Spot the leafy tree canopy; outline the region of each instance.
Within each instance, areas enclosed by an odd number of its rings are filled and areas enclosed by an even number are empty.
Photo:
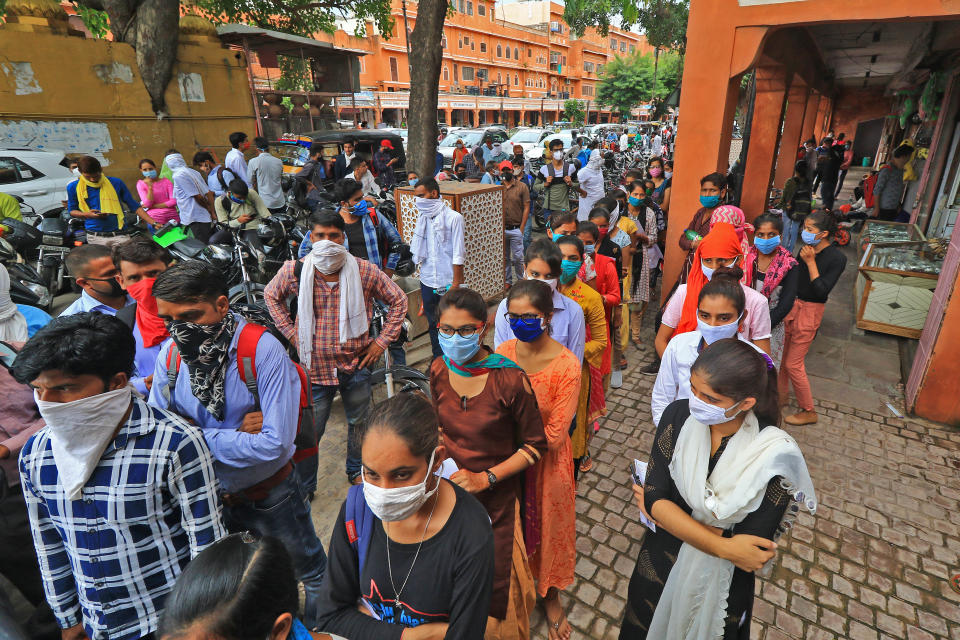
[[[336,20],[350,18],[355,20],[359,35],[364,35],[365,21],[372,21],[382,33],[391,33],[393,29],[389,0],[196,0],[196,6],[216,24],[225,23],[244,23],[279,31],[308,37],[319,32],[333,33],[337,29]]]
[[[565,4],[564,18],[574,34],[581,37],[588,27],[596,27],[605,37],[611,24],[611,17],[619,17],[619,27],[626,29],[637,27],[645,34],[648,41],[655,48],[676,50],[682,53],[685,49],[687,20],[689,9],[689,0],[567,0]]]
[[[564,115],[566,120],[572,122],[577,125],[583,125],[585,118],[585,113],[583,105],[580,100],[572,99],[567,99],[564,104]]]
[[[677,53],[667,52],[658,56],[656,87],[654,90],[654,76],[655,60],[653,54],[637,55],[616,58],[605,66],[597,92],[597,102],[614,107],[623,116],[628,116],[631,109],[641,104],[649,103],[652,97],[655,108],[655,116],[659,116],[663,101],[676,87],[682,77],[682,59]]]

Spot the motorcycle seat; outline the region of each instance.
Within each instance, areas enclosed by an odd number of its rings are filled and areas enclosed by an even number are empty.
[[[174,244],[175,249],[193,259],[198,259],[202,252],[206,246],[203,242],[195,238],[188,238],[175,242]]]

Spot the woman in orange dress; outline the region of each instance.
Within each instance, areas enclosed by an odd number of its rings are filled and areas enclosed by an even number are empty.
[[[572,451],[569,428],[575,413],[580,392],[581,366],[578,357],[548,334],[553,309],[552,292],[547,284],[534,280],[524,280],[513,286],[508,294],[507,317],[516,339],[503,342],[496,352],[515,362],[526,372],[534,391],[542,418],[548,449],[534,469],[540,536],[540,546],[529,559],[549,624],[549,640],[567,640],[572,632],[559,599],[559,592],[573,583],[576,557],[575,492]]]

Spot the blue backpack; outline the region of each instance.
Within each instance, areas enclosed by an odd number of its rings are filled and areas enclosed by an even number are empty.
[[[366,503],[362,483],[350,487],[346,500],[344,518],[348,539],[358,558],[358,577],[362,575],[376,517]]]

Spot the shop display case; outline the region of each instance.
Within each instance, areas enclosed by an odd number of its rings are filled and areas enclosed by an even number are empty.
[[[856,299],[857,327],[867,330],[919,339],[932,300],[942,266],[944,252],[940,250],[941,245],[925,242],[868,243],[859,264],[858,275],[855,291]]]
[[[867,220],[864,225],[858,237],[857,245],[858,249],[858,257],[862,257],[867,245],[873,243],[877,244],[881,243],[885,244],[903,242],[914,242],[926,240],[925,236],[916,224],[872,220]]]
[[[466,255],[464,269],[465,286],[479,292],[486,300],[491,300],[503,294],[505,287],[504,263],[503,186],[475,183],[440,181],[440,195],[455,210],[464,216],[464,237]],[[397,187],[394,193],[397,204],[397,227],[404,241],[409,243],[412,239],[418,215],[414,202],[413,187]]]

